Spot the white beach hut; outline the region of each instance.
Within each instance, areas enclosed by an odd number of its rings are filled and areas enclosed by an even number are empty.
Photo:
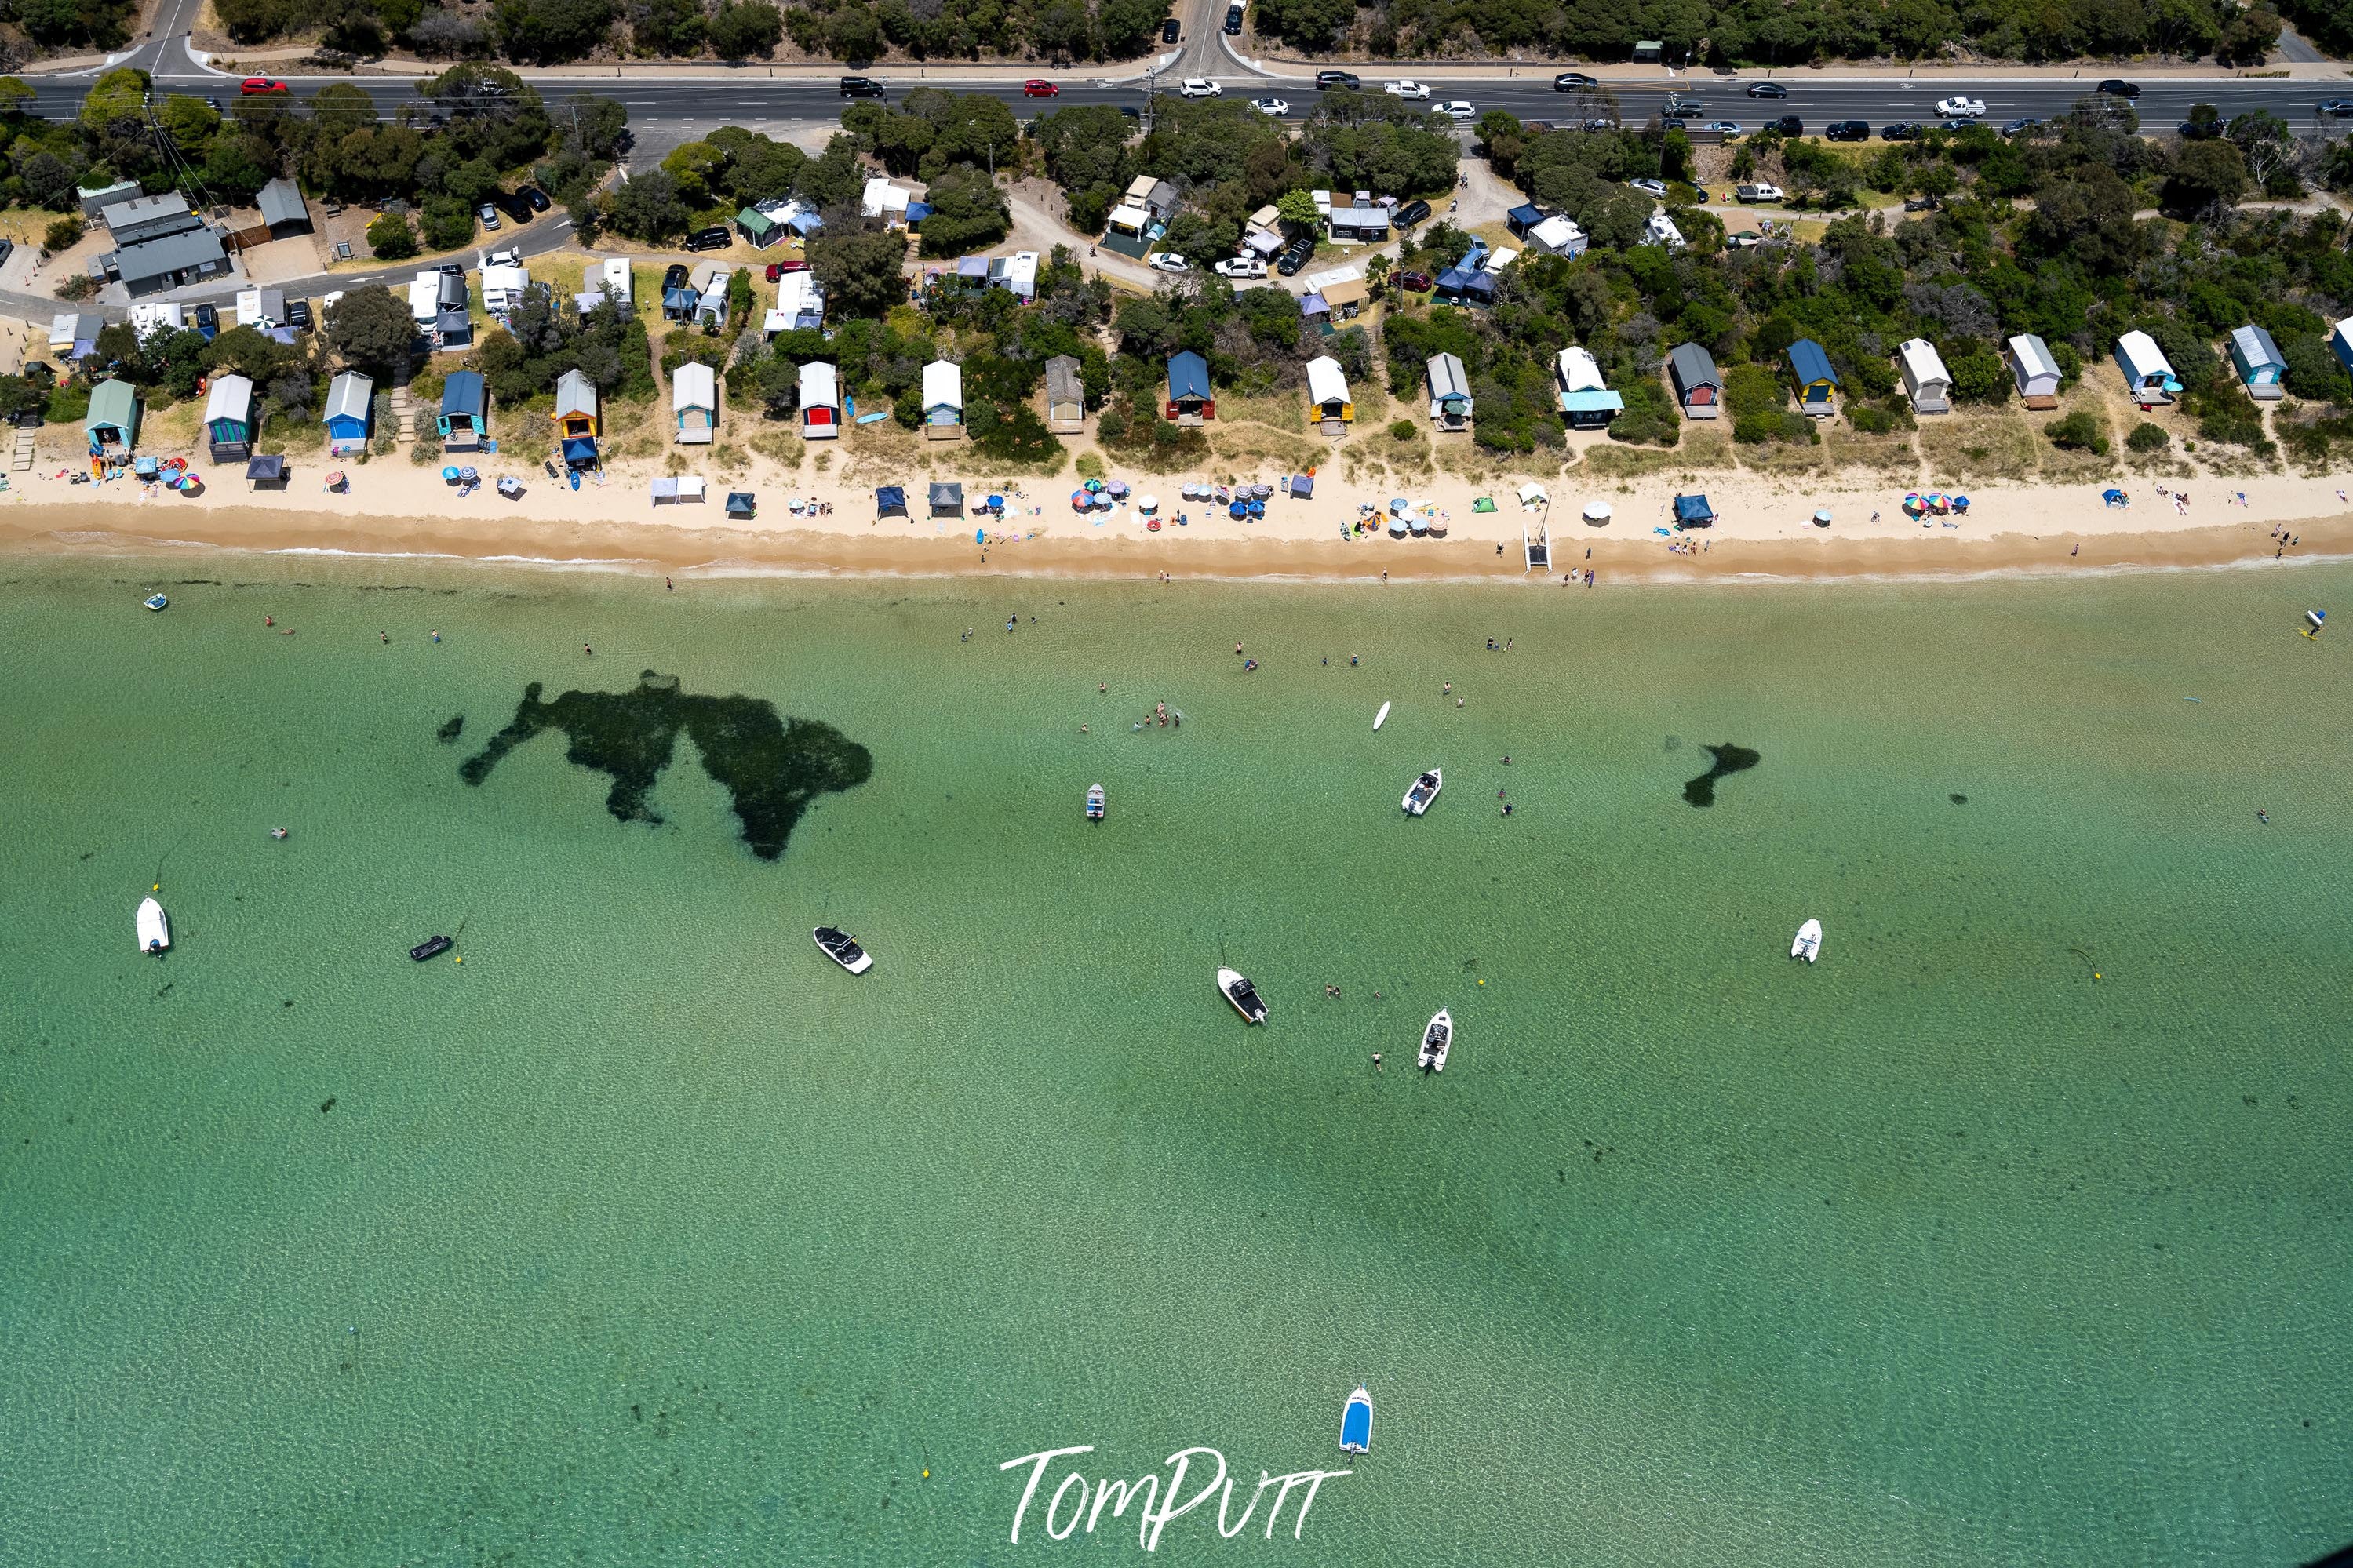
[[[1899,344],[1900,373],[1915,414],[1940,414],[1949,412],[1951,405],[1951,377],[1935,346],[1923,338],[1916,338]]]
[[[926,438],[937,440],[961,439],[964,434],[964,402],[960,365],[943,360],[928,363],[923,371],[923,421]]]
[[[1311,360],[1305,366],[1312,419],[1320,423],[1324,434],[1339,435],[1354,417],[1353,403],[1345,377],[1337,360],[1328,355]]]
[[[2047,410],[2055,407],[2063,373],[2046,342],[2039,335],[2021,334],[2008,339],[2004,352],[2020,394],[2029,410]]]
[[[714,439],[718,399],[716,377],[713,367],[691,361],[681,366],[672,378],[674,413],[676,419],[676,441],[680,444],[709,444]]]
[[[2146,331],[2136,330],[2124,333],[2116,342],[2114,357],[2125,378],[2128,393],[2145,406],[2156,403],[2170,401],[2170,395],[2181,389],[2175,371],[2153,338]]]
[[[813,361],[801,364],[798,374],[798,394],[802,434],[806,439],[830,439],[839,437],[843,416],[836,367],[829,363]]]

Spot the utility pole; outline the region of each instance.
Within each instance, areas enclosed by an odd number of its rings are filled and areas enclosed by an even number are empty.
[[[1145,103],[1140,121],[1144,135],[1148,136],[1153,132],[1155,119],[1155,90],[1156,87],[1156,69],[1147,69],[1145,79]]]

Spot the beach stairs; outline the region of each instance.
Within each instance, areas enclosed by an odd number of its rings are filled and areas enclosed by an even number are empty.
[[[390,392],[390,401],[394,431],[396,439],[415,438],[412,422],[416,416],[416,408],[410,396],[408,384],[404,381],[395,385]]]
[[[35,431],[19,426],[15,432],[15,444],[10,466],[13,472],[29,470],[35,463]]]

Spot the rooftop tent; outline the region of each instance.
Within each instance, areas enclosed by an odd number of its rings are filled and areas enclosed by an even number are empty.
[[[1173,421],[1198,422],[1214,418],[1214,400],[1207,363],[1200,353],[1186,350],[1169,357],[1167,371],[1166,417]]]
[[[749,519],[754,517],[756,510],[755,495],[752,492],[729,492],[725,501],[725,515],[731,519]]]
[[[2233,367],[2249,394],[2261,401],[2281,397],[2285,363],[2270,334],[2262,326],[2251,324],[2235,329],[2232,335],[2230,353]]]
[[[2137,394],[2147,389],[2170,393],[2181,390],[2175,372],[2160,348],[2147,332],[2137,330],[2124,333],[2116,342],[2115,357],[2125,376],[2128,391]]]
[[[372,378],[348,370],[337,375],[331,384],[322,417],[327,431],[330,453],[338,456],[364,449],[371,431],[373,387]]]
[[[897,515],[903,518],[908,515],[904,490],[902,486],[878,487],[875,492],[878,518]]]
[[[1826,413],[1831,406],[1840,384],[1824,350],[1813,340],[1801,338],[1792,343],[1787,353],[1788,362],[1799,388],[1803,407],[1809,413]]]
[[[1083,382],[1078,359],[1069,355],[1056,355],[1046,362],[1044,368],[1048,428],[1054,433],[1070,433],[1083,429],[1084,412]]]
[[[1289,493],[1293,499],[1310,499],[1314,490],[1314,476],[1306,474],[1295,474],[1291,480]]]
[[[1525,237],[1534,228],[1546,220],[1547,216],[1542,208],[1533,204],[1526,204],[1512,208],[1507,214],[1507,226],[1514,235]]]
[[[110,447],[127,452],[135,445],[139,420],[139,405],[136,394],[130,383],[111,378],[91,389],[84,429],[93,454]]]
[[[712,366],[695,362],[681,364],[672,377],[674,415],[676,421],[676,440],[681,444],[708,444],[714,438],[718,397],[716,374]]]
[[[1925,339],[1916,338],[1901,343],[1898,351],[1902,379],[1916,413],[1947,413],[1951,405],[1951,375],[1935,347]]]
[[[1704,495],[1678,495],[1674,500],[1675,526],[1679,529],[1704,527],[1711,527],[1715,514]]]
[[[588,437],[567,437],[561,442],[561,454],[567,467],[575,468],[595,467],[598,461],[596,442]]]
[[[960,517],[963,512],[964,496],[962,483],[954,481],[935,481],[929,484],[928,501],[932,516]]]
[[[246,477],[258,486],[272,485],[282,489],[288,478],[283,456],[269,455],[252,457],[247,464]]]

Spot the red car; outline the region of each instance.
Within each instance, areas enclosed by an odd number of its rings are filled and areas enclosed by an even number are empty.
[[[766,281],[776,282],[785,274],[809,270],[809,263],[805,260],[792,260],[768,264],[765,269]]]
[[[291,90],[283,80],[263,77],[252,77],[244,79],[239,89],[242,95],[255,95],[286,93]]]
[[[1060,89],[1058,85],[1043,79],[1033,79],[1025,82],[1023,88],[1024,96],[1028,98],[1048,98],[1059,96]]]
[[[1419,272],[1406,271],[1395,275],[1400,289],[1409,291],[1424,291],[1433,288],[1433,281],[1430,275]]]

